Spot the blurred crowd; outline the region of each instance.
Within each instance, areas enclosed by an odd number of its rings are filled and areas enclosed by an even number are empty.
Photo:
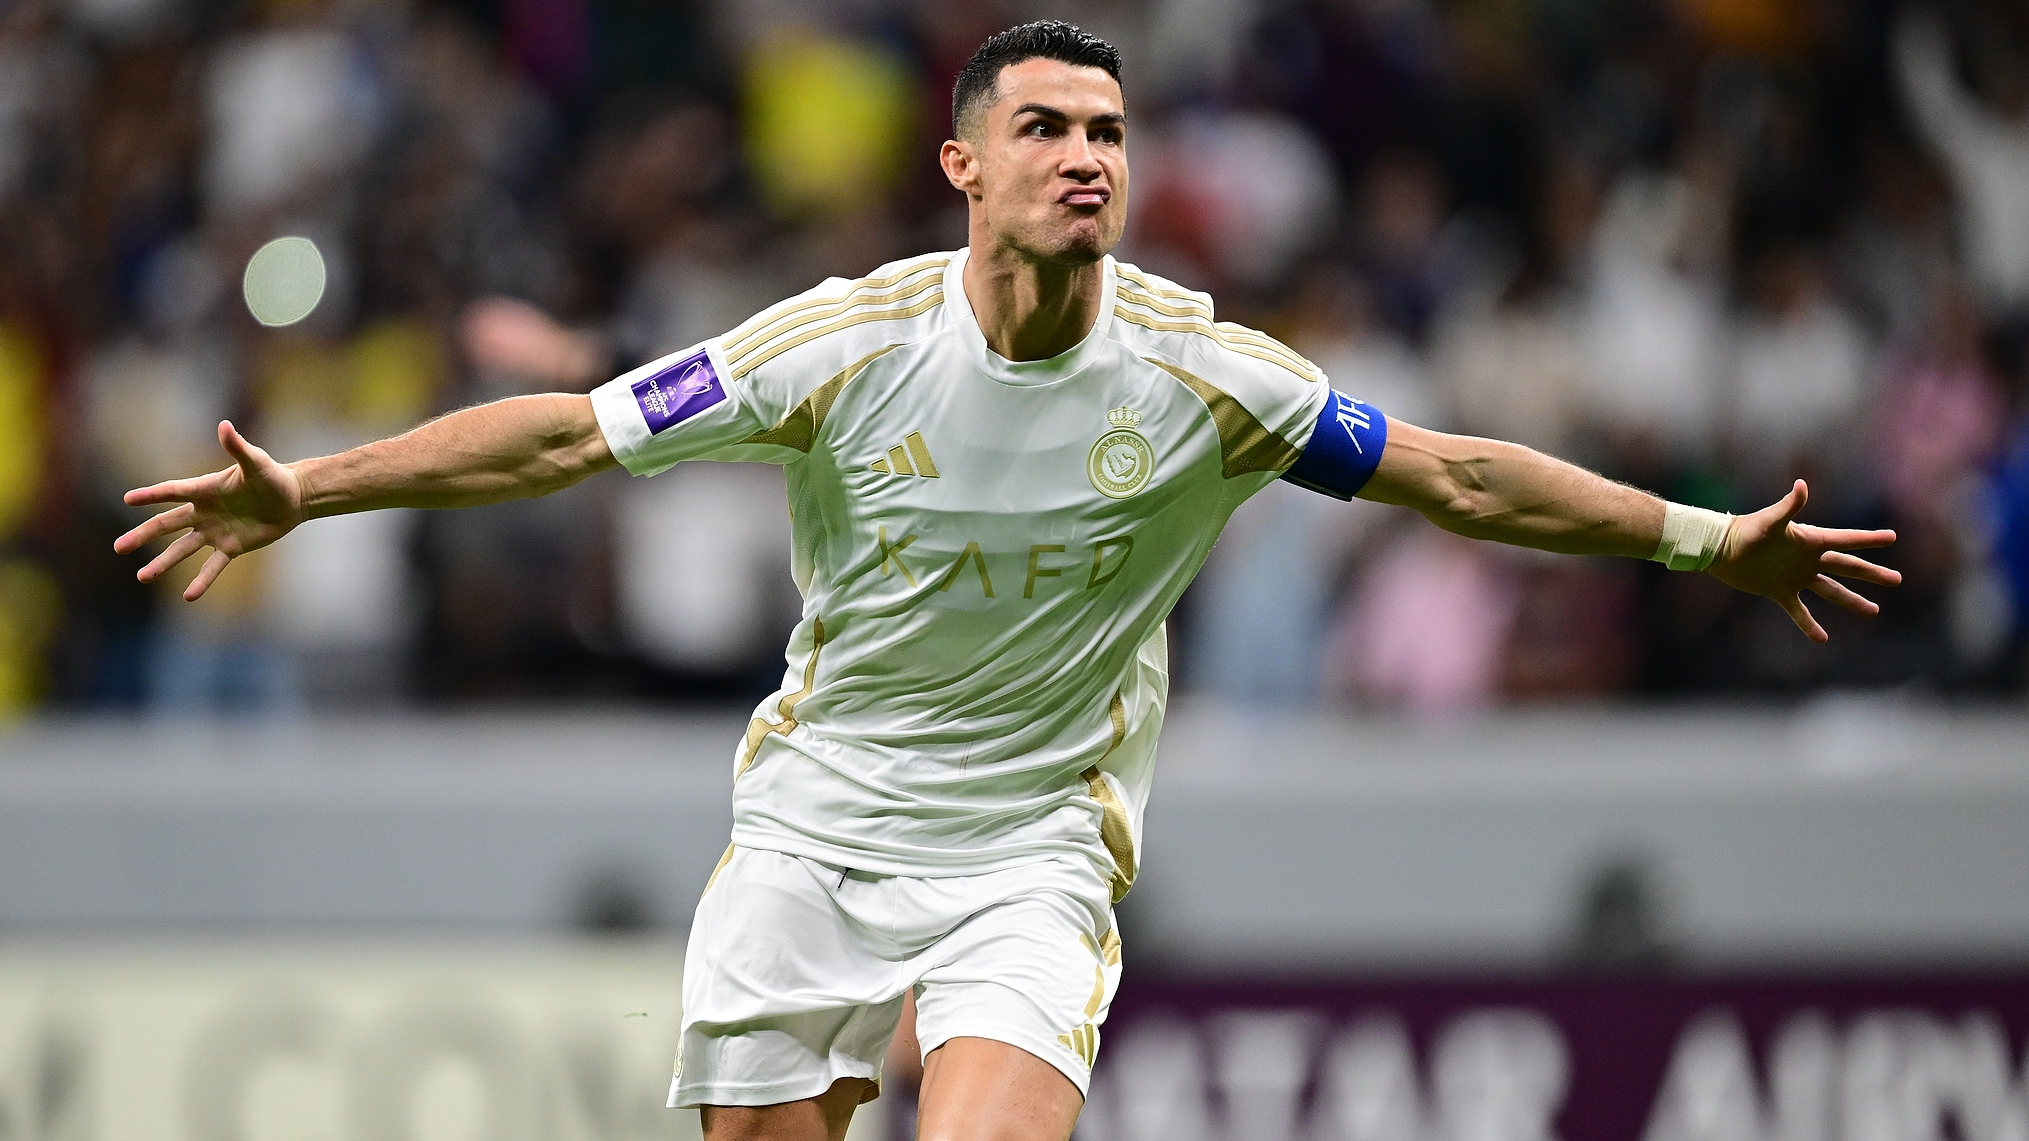
[[[821,279],[964,241],[964,205],[935,169],[957,68],[992,30],[1044,14],[1077,20],[1123,49],[1133,177],[1124,259],[1213,294],[1226,317],[1270,331],[1324,368],[1337,386],[1413,423],[1518,440],[1691,504],[1749,510],[1810,479],[1809,522],[1898,529],[1888,561],[1908,577],[1869,623],[1817,604],[1833,643],[1808,644],[1774,605],[1631,560],[1547,558],[1452,538],[1401,512],[1273,487],[1240,512],[1173,622],[1179,687],[1251,703],[1464,711],[1503,702],[1628,696],[1791,695],[1830,685],[2021,694],[2029,617],[2029,10],[2015,0],[1096,0],[1074,5],[979,0],[0,0],[0,709],[256,710],[467,699],[749,698],[771,686],[794,609],[779,471],[696,463],[649,481],[612,473],[550,499],[455,513],[383,513],[323,521],[235,565],[200,604],[179,601],[180,580],[144,588],[110,542],[139,519],[123,489],[222,466],[213,427],[227,416],[281,460],[340,449],[458,406],[528,390],[579,387],[712,334]],[[241,303],[240,274],[254,248],[284,233],[314,239],[330,271],[325,300],[301,325],[264,329]]]

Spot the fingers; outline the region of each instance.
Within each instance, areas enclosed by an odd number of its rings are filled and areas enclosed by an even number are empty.
[[[1895,569],[1884,567],[1844,552],[1832,551],[1819,556],[1818,565],[1821,570],[1877,585],[1888,586],[1900,585],[1902,574]]]
[[[173,502],[188,502],[211,490],[218,475],[214,474],[164,482],[126,492],[122,499],[128,506],[143,506]]]
[[[1822,549],[1865,549],[1885,547],[1894,544],[1898,535],[1892,530],[1868,530],[1830,529],[1796,523],[1792,529],[1800,541]]]
[[[221,446],[232,456],[236,463],[248,477],[255,477],[267,466],[273,462],[266,452],[247,441],[228,420],[222,420],[217,428]]]
[[[1776,599],[1800,631],[1812,640],[1821,643],[1829,642],[1828,636],[1803,603],[1799,595],[1786,595]]]
[[[125,554],[131,553],[164,534],[191,526],[195,515],[195,509],[190,503],[185,503],[152,516],[115,540],[114,547],[116,553]]]
[[[208,544],[205,537],[196,531],[192,531],[180,537],[139,571],[136,577],[142,582],[152,582],[163,573]]]
[[[1854,613],[1870,617],[1879,613],[1879,605],[1855,592],[1828,576],[1819,574],[1809,588],[1813,593]]]
[[[231,560],[231,556],[219,551],[214,550],[200,569],[197,575],[183,593],[183,598],[187,601],[195,601],[201,597]]]
[[[1797,478],[1794,482],[1791,490],[1778,505],[1781,510],[1780,520],[1785,523],[1793,521],[1807,503],[1808,491],[1806,481]]]

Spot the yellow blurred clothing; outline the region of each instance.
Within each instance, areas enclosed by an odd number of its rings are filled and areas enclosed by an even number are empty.
[[[16,325],[0,321],[0,541],[17,534],[34,509],[45,456],[46,421],[42,389],[44,366],[43,354],[33,337]]]
[[[748,58],[743,84],[746,146],[754,175],[771,207],[784,216],[846,212],[880,198],[894,186],[916,117],[917,98],[904,63],[880,47],[829,38],[799,28],[763,39]]]
[[[432,413],[449,368],[437,328],[421,318],[405,317],[381,320],[360,331],[348,347],[349,383],[345,408],[351,422],[377,432],[402,430]]]
[[[0,721],[30,713],[47,688],[47,670],[42,656],[62,624],[62,595],[54,574],[36,561],[18,559],[0,564]]]
[[[255,382],[264,447],[282,461],[334,452],[407,429],[433,412],[448,375],[448,358],[434,324],[417,317],[391,317],[371,323],[348,340],[335,344],[304,336],[275,336],[257,362]],[[358,650],[389,646],[403,636],[410,613],[404,550],[412,519],[406,512],[372,512],[325,520],[283,545],[254,553],[261,560],[245,597],[232,602],[232,612],[277,645],[302,650]],[[226,575],[212,589],[216,591],[235,575]]]
[[[254,387],[263,424],[292,434],[343,437],[354,443],[404,430],[431,413],[447,372],[446,356],[435,328],[421,318],[387,318],[364,328],[348,342],[335,345],[302,335],[277,335],[258,357]]]

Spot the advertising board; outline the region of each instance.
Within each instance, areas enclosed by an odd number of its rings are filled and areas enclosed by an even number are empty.
[[[1082,1141],[1846,1141],[2021,1141],[2029,1136],[2029,1079],[2021,1060],[2029,1023],[2029,975],[1734,979],[1612,976],[1526,981],[1255,982],[1137,977],[1129,973],[1107,1025],[1093,1092],[1077,1134]]]
[[[682,948],[668,943],[567,942],[550,945],[449,944],[136,946],[119,949],[53,947],[0,951],[0,1139],[26,1141],[676,1141],[699,1137],[697,1113],[664,1109],[677,1038]],[[856,1138],[881,1135],[881,1107],[875,1102],[855,1125]]]

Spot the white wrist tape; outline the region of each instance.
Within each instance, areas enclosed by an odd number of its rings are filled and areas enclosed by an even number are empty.
[[[1661,541],[1651,560],[1663,563],[1671,570],[1701,571],[1709,567],[1716,557],[1733,518],[1730,514],[1692,507],[1666,501]]]

